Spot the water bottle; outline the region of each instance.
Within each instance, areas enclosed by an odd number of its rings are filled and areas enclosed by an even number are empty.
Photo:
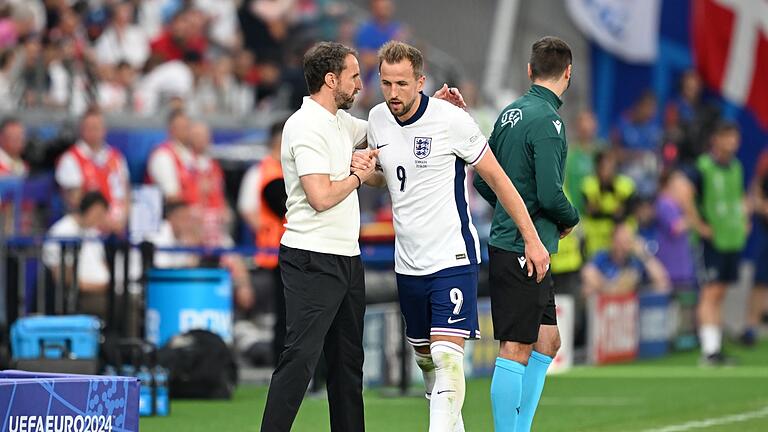
[[[155,389],[155,414],[158,416],[165,416],[169,415],[170,407],[168,381],[168,370],[158,365],[153,370]]]
[[[140,416],[149,416],[153,415],[154,408],[153,405],[153,378],[149,368],[145,366],[141,366],[137,375],[140,381],[139,400],[139,412]]]
[[[127,377],[135,377],[136,375],[136,370],[134,366],[130,364],[125,364],[121,366],[120,371],[120,376]]]

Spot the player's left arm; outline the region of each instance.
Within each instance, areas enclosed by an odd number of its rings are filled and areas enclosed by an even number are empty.
[[[450,124],[452,136],[456,139],[453,150],[455,154],[474,167],[479,175],[493,192],[507,212],[517,225],[525,242],[525,252],[528,259],[528,275],[532,276],[535,268],[538,283],[542,280],[546,274],[549,267],[550,259],[548,252],[541,242],[523,200],[509,178],[498,163],[493,153],[489,150],[487,141],[472,118],[466,112],[455,110],[456,114]]]
[[[498,198],[493,190],[483,177],[479,175],[473,177],[473,185],[481,197],[491,205],[491,207],[495,208],[498,201]],[[495,138],[493,132],[488,140],[488,152],[494,152],[494,142]]]
[[[484,180],[501,203],[506,211],[514,221],[521,233],[525,242],[526,256],[528,260],[528,275],[532,277],[534,267],[535,267],[538,283],[543,279],[549,267],[550,260],[549,253],[542,243],[531,219],[524,201],[517,190],[499,164],[492,152],[487,151],[473,167]]]

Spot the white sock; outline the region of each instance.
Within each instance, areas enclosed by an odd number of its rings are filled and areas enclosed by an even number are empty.
[[[453,431],[460,419],[465,393],[465,380],[463,368],[463,361],[464,353],[463,348],[456,344],[445,341],[438,341],[431,344],[431,353],[435,368],[435,381],[430,401],[430,432],[440,432]]]
[[[708,356],[717,353],[721,351],[722,337],[722,331],[720,327],[715,325],[708,324],[706,325],[701,325],[699,331],[699,335],[701,346],[703,356]]]
[[[423,354],[415,350],[415,356],[417,365],[421,369],[425,387],[425,396],[429,401],[435,382],[435,365],[430,354]]]
[[[455,424],[453,430],[453,432],[465,432],[465,431],[462,414],[459,411],[459,415],[458,419]]]
[[[435,382],[435,366],[431,354],[423,354],[417,351],[415,351],[416,362],[420,369],[421,369],[425,386],[425,396],[428,401],[431,397],[431,395]],[[465,432],[463,418],[459,412],[459,418],[454,427],[452,432]]]

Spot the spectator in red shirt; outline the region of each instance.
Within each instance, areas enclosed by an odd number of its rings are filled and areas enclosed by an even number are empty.
[[[208,43],[199,23],[199,18],[193,14],[199,13],[191,10],[183,10],[174,16],[164,31],[158,37],[151,41],[150,47],[152,55],[156,61],[163,62],[173,60],[181,60],[186,52],[195,52],[201,56],[206,52]]]
[[[189,137],[190,147],[195,159],[195,167],[192,173],[199,190],[198,196],[199,200],[194,207],[195,215],[201,222],[198,228],[202,234],[202,244],[208,247],[234,247],[234,242],[228,232],[228,226],[233,218],[225,197],[225,185],[223,172],[217,161],[212,158],[209,153],[211,141],[210,130],[207,125],[201,122],[195,122],[190,128]],[[246,313],[250,311],[254,305],[255,299],[254,293],[245,261],[239,254],[223,254],[220,260],[220,265],[230,271],[235,289],[235,303],[239,310]]]
[[[225,196],[225,184],[223,172],[218,162],[209,155],[211,137],[210,130],[207,125],[201,122],[194,122],[190,128],[190,134],[189,138],[190,148],[194,156],[194,163],[193,176],[199,192],[197,206],[201,215],[204,244],[211,246],[222,246],[225,242],[227,224],[232,220]]]
[[[97,191],[103,195],[109,204],[109,215],[107,231],[120,234],[124,232],[127,226],[130,198],[130,179],[127,163],[123,155],[116,149],[107,144],[105,140],[107,130],[102,112],[92,107],[82,116],[80,124],[80,139],[62,155],[57,164],[55,175],[56,181],[64,192],[67,203],[71,209],[77,208],[81,198],[86,192]]]
[[[189,118],[183,110],[174,110],[169,114],[167,122],[168,128],[168,139],[157,146],[150,155],[147,168],[147,182],[158,186],[166,202],[182,201],[192,205],[199,202],[199,189],[193,174],[194,168],[194,156],[189,147],[189,136],[190,122]]]

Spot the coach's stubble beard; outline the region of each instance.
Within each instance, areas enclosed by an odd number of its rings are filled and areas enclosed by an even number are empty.
[[[337,107],[339,109],[347,110],[351,108],[354,102],[355,97],[357,93],[357,90],[353,90],[352,94],[346,94],[340,89],[336,89],[334,92],[334,100]]]

